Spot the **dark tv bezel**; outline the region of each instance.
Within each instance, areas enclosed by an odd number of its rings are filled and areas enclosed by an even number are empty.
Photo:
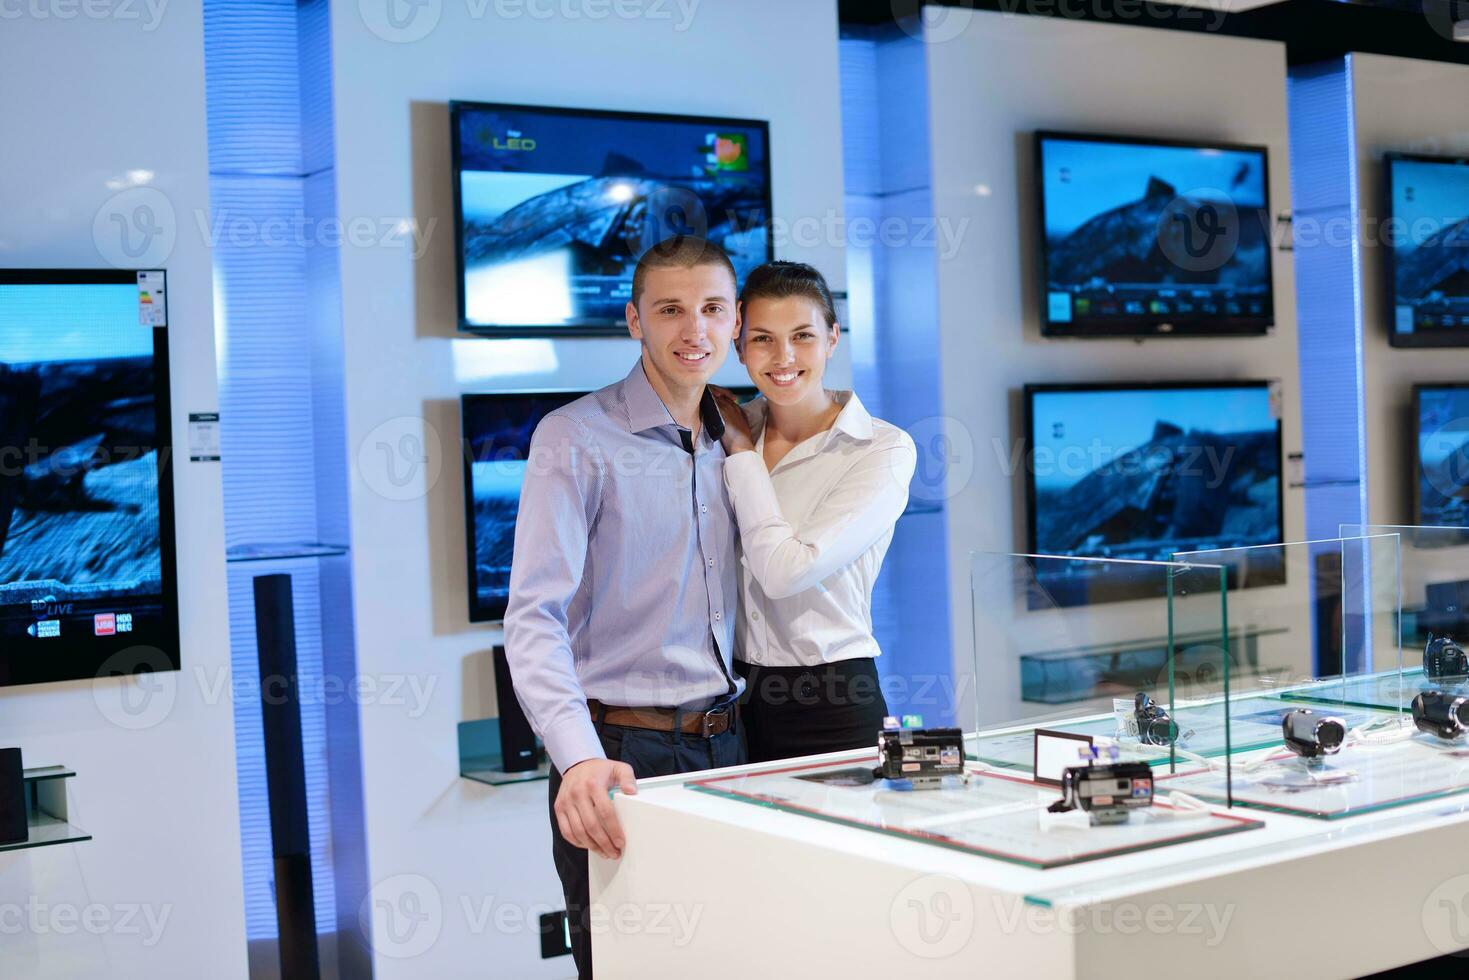
[[[1419,382],[1412,385],[1412,431],[1410,441],[1411,445],[1412,475],[1412,524],[1424,527],[1422,505],[1423,462],[1421,457],[1422,421],[1421,396],[1425,390],[1460,390],[1469,391],[1469,383],[1445,383]]]
[[[1050,130],[1036,130],[1032,146],[1038,258],[1037,278],[1038,310],[1041,335],[1046,338],[1165,338],[1269,335],[1275,325],[1274,308],[1276,296],[1273,270],[1274,252],[1273,241],[1267,241],[1266,283],[1268,292],[1268,313],[1258,317],[1236,317],[1195,314],[1183,317],[1150,313],[1132,316],[1088,318],[1085,324],[1052,322],[1049,313],[1048,273],[1050,260],[1045,221],[1046,201],[1042,147],[1046,139],[1134,146],[1155,146],[1257,153],[1261,156],[1264,185],[1263,212],[1270,221],[1270,164],[1268,147],[1264,145],[1070,132]],[[1171,325],[1171,330],[1160,329],[1164,325]]]
[[[1396,280],[1396,249],[1390,246],[1384,248],[1386,275],[1383,306],[1389,345],[1398,349],[1469,347],[1469,326],[1423,333],[1416,328],[1409,334],[1399,334],[1396,330],[1397,285]],[[1469,157],[1446,156],[1423,154],[1388,152],[1383,157],[1382,191],[1384,195],[1383,212],[1389,221],[1394,218],[1393,200],[1394,163],[1404,162],[1452,165],[1469,167]]]
[[[626,321],[587,322],[565,325],[490,325],[472,324],[467,321],[464,273],[460,129],[461,113],[468,111],[518,111],[583,118],[596,118],[659,122],[719,125],[758,129],[764,134],[765,148],[763,172],[766,189],[766,262],[774,259],[773,226],[774,189],[772,184],[769,121],[729,117],[533,105],[462,100],[451,100],[449,104],[451,148],[457,331],[478,336],[517,337],[627,336]]]
[[[467,591],[469,622],[474,623],[503,621],[505,609],[478,602],[474,502],[472,479],[472,456],[466,422],[466,410],[471,400],[565,394],[574,396],[566,403],[601,389],[561,388],[535,388],[462,393],[460,397],[461,449],[465,514],[465,538],[467,573]],[[755,385],[745,386],[733,386],[728,389],[737,394],[744,392],[759,392]]]
[[[171,388],[167,327],[151,327],[153,340],[156,455],[162,619],[161,629],[165,647],[156,651],[162,658],[142,657],[126,665],[127,673],[149,673],[181,670],[181,649],[177,574],[176,523],[172,460],[173,454]],[[139,272],[164,274],[164,318],[167,325],[170,286],[166,269],[108,269],[46,269],[0,268],[0,285],[130,284],[135,286]],[[79,666],[76,670],[44,673],[33,676],[23,673],[15,680],[9,670],[0,675],[0,688],[93,679],[111,674],[102,672],[107,663],[126,647],[78,652],[68,659]]]
[[[1037,546],[1037,522],[1035,472],[1031,454],[1034,449],[1034,395],[1070,392],[1186,390],[1202,391],[1237,388],[1264,388],[1267,393],[1280,382],[1275,379],[1245,379],[1225,381],[1170,381],[1025,384],[1023,390],[1024,439],[1028,449],[1024,456],[1026,507],[1026,551],[1029,556],[1042,557]],[[1277,486],[1277,536],[1283,541],[1286,518],[1284,503],[1284,444],[1283,419],[1276,418],[1277,465],[1280,476]],[[1283,561],[1277,577],[1266,570],[1245,577],[1244,587],[1283,585],[1287,581]],[[1148,597],[1143,595],[1118,594],[1101,596],[1097,601],[1106,602]],[[1227,574],[1228,588],[1237,588],[1236,569],[1230,568]],[[1063,606],[1085,604],[1062,602]],[[1059,558],[1088,556],[1053,556]]]

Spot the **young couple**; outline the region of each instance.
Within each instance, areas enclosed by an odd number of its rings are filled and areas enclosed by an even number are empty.
[[[504,641],[519,698],[550,753],[553,857],[565,891],[574,955],[581,978],[592,974],[586,849],[619,858],[626,843],[608,791],[636,792],[635,779],[873,745],[887,709],[878,686],[870,609],[872,588],[907,497],[917,453],[906,432],[869,416],[854,393],[825,390],[823,372],[840,338],[830,293],[820,274],[807,265],[775,261],[753,271],[739,292],[733,267],[723,250],[701,239],[677,238],[650,249],[637,264],[626,314],[630,335],[641,342],[641,356],[625,379],[547,415],[534,432],[517,523]],[[762,396],[742,409],[729,392],[707,385],[733,345]]]

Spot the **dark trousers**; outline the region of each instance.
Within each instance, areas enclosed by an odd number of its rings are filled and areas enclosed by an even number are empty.
[[[685,773],[741,764],[745,761],[743,747],[736,726],[709,740],[696,735],[659,732],[604,724],[598,727],[601,743],[608,759],[629,764],[638,778]],[[554,804],[561,785],[561,774],[552,767],[549,788],[553,859],[564,890],[573,955],[581,980],[591,980],[593,975],[589,915],[589,876],[587,851],[570,844],[561,835],[554,811]]]
[[[887,710],[873,658],[854,658],[814,667],[779,667],[759,666],[736,661],[736,670],[747,682],[741,702],[741,719],[750,762],[767,762],[798,756],[868,747],[874,750]]]

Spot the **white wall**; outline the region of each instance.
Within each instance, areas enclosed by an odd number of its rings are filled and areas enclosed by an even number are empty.
[[[1284,48],[1281,44],[1155,29],[975,12],[957,37],[931,38],[927,45],[933,204],[936,215],[966,229],[955,254],[938,262],[943,407],[973,438],[973,470],[953,469],[948,503],[952,631],[956,672],[974,663],[969,556],[974,551],[1024,550],[1024,481],[1003,462],[1021,427],[1021,388],[1025,383],[1142,380],[1282,379],[1284,452],[1300,449],[1293,266],[1287,252],[1274,253],[1275,331],[1264,339],[1044,340],[1040,337],[1036,251],[1038,234],[1031,139],[1037,129],[1265,144],[1269,149],[1271,211],[1290,211]],[[1056,614],[1052,623],[1025,614],[1003,626],[1012,641],[1046,650],[1069,637],[1081,642],[1163,634],[1152,628],[1138,632],[1139,603],[1113,603]],[[1017,675],[1013,661],[1002,672],[980,677],[981,718],[993,724],[1015,709]],[[1285,490],[1286,540],[1301,540],[1304,525],[1300,490]],[[1299,573],[1288,589],[1305,589]]]
[[[1368,519],[1382,524],[1412,523],[1413,437],[1412,388],[1415,383],[1469,383],[1469,348],[1399,349],[1389,345],[1387,256],[1376,230],[1387,213],[1382,156],[1389,151],[1469,157],[1469,119],[1463,111],[1463,100],[1446,94],[1469,92],[1469,66],[1374,55],[1352,54],[1351,73],[1357,143],[1359,193],[1364,219],[1361,258],[1362,345],[1368,485]]]
[[[180,452],[175,472],[183,672],[127,681],[73,682],[0,690],[0,745],[21,745],[27,765],[64,764],[77,769],[70,787],[71,816],[94,841],[0,855],[0,975],[8,977],[245,977],[246,962],[230,685],[220,473],[217,464],[189,463]],[[135,199],[116,199],[106,183],[145,169],[167,205],[153,201],[156,219],[177,241],[166,251],[166,237],[141,261],[168,269],[174,436],[183,446],[188,413],[217,407],[210,254],[194,218],[208,211],[202,20],[198,5],[120,5],[43,5],[8,6],[0,35],[0,123],[7,135],[0,193],[0,267],[104,267],[119,254],[117,237],[93,239],[94,217],[115,236],[107,214],[131,215]],[[111,924],[97,935],[78,925],[87,905],[105,910],[87,913]],[[30,911],[40,908],[40,929],[31,924]],[[27,916],[17,933],[15,906]],[[147,921],[163,922],[158,935]]]
[[[343,247],[341,258],[349,452],[371,464],[353,466],[351,524],[359,670],[367,678],[407,674],[432,695],[399,705],[380,698],[360,710],[370,876],[390,906],[408,891],[438,910],[418,933],[375,931],[378,977],[553,977],[573,973],[570,958],[541,962],[534,914],[563,905],[550,857],[545,783],[494,789],[457,778],[456,723],[496,714],[488,652],[500,631],[468,624],[458,411],[460,392],[493,388],[599,386],[622,377],[638,355],[632,340],[502,341],[456,338],[447,101],[459,99],[765,118],[771,125],[775,217],[783,220],[842,216],[836,6],[824,0],[709,0],[696,4],[570,5],[582,18],[535,16],[549,5],[447,2],[416,8],[424,19],[394,30],[374,4],[333,4],[333,59],[339,217],[415,218],[428,235],[427,251],[417,263],[401,248]],[[430,433],[438,439],[432,460],[401,493],[389,479],[376,446]],[[846,284],[840,240],[776,241],[777,256],[814,262],[840,289]],[[739,380],[744,374],[732,358],[720,379]],[[617,10],[647,10],[648,16],[622,20]],[[841,384],[849,372],[844,360],[832,377]],[[359,10],[378,11],[370,26]]]

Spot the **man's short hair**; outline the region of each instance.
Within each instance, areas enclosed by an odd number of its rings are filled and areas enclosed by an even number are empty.
[[[639,259],[634,271],[632,287],[632,301],[635,307],[639,302],[645,286],[648,272],[654,269],[688,269],[706,265],[717,265],[725,269],[730,276],[732,287],[730,299],[733,303],[738,285],[738,279],[732,262],[722,247],[701,237],[689,236],[675,236],[664,240],[647,249]]]

